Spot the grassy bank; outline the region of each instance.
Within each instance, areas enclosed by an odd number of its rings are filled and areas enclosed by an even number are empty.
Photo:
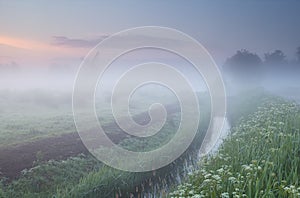
[[[300,197],[300,191],[299,180],[300,172],[299,168],[300,160],[300,113],[299,108],[296,104],[272,98],[264,101],[262,106],[256,112],[249,116],[245,120],[241,120],[232,130],[232,134],[225,140],[218,152],[214,155],[201,160],[200,165],[200,169],[190,175],[186,182],[179,186],[168,196],[172,197],[191,197],[195,198],[204,197]]]

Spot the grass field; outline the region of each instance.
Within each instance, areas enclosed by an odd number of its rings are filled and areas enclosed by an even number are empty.
[[[19,92],[21,91],[5,91],[1,90],[0,95],[0,146],[8,146],[8,145],[21,143],[29,141],[33,141],[37,138],[48,136],[58,135],[64,133],[75,132],[75,126],[73,120],[70,99],[69,101],[70,94],[50,94],[40,90]]]
[[[297,105],[272,96],[262,91],[255,91],[250,94],[244,94],[229,99],[228,105],[229,109],[228,118],[233,131],[225,140],[217,153],[206,158],[197,163],[196,158],[201,139],[208,123],[209,116],[204,116],[197,137],[190,147],[181,157],[171,164],[158,170],[144,173],[132,173],[116,170],[106,166],[88,154],[80,154],[63,159],[51,160],[44,160],[44,153],[40,152],[34,153],[35,159],[33,166],[22,171],[18,179],[8,182],[3,177],[0,192],[0,197],[122,197],[154,195],[166,197],[297,197],[299,192],[299,172],[298,168],[300,147],[298,143],[300,142],[300,111]],[[51,136],[58,136],[64,133],[74,132],[71,115],[67,104],[63,107],[44,105],[40,103],[38,107],[33,105],[30,109],[38,109],[38,111],[30,111],[22,105],[16,106],[15,111],[21,115],[17,118],[8,105],[2,111],[10,114],[1,117],[2,121],[0,136],[7,139],[1,143],[2,148],[16,146],[20,144],[31,144],[35,142],[37,136],[41,139]],[[172,137],[180,117],[176,114],[167,120],[168,121],[162,132],[147,141],[133,138],[126,138],[118,143],[122,146],[130,150],[145,150],[162,145]],[[200,108],[209,115],[208,104],[202,101],[207,101],[207,95],[202,95]],[[108,124],[113,117],[108,113],[104,113],[100,119]],[[140,109],[144,104],[140,102],[138,108],[133,110],[137,114],[141,113]],[[29,115],[22,118],[20,108]],[[31,128],[41,132],[36,134]],[[7,125],[11,125],[10,129]]]
[[[182,175],[181,171],[186,159],[197,154],[191,152],[198,146],[195,145],[179,159],[169,166],[155,172],[139,173],[129,173],[113,169],[105,166],[89,155],[80,154],[77,156],[67,158],[63,160],[46,160],[49,153],[44,153],[38,150],[40,148],[34,148],[34,157],[33,166],[23,170],[18,179],[7,182],[6,178],[2,177],[3,185],[1,188],[1,197],[51,197],[54,195],[57,197],[79,197],[86,196],[90,197],[106,195],[110,197],[114,194],[118,193],[126,196],[133,192],[140,193],[143,191],[151,193],[155,189],[163,189],[166,184],[174,183],[178,175]],[[43,98],[54,97],[50,95],[43,96],[38,104],[35,103],[36,99],[29,98],[31,102],[21,100],[14,100],[14,98],[27,98],[27,93],[23,93],[21,96],[6,92],[2,94],[2,111],[8,116],[2,116],[1,133],[2,140],[1,145],[2,149],[18,147],[20,145],[35,145],[39,140],[48,139],[53,136],[59,138],[61,134],[74,133],[75,129],[69,103],[61,104],[61,96],[57,99],[60,106],[50,104]],[[167,123],[157,135],[147,140],[132,138],[125,138],[118,143],[123,147],[134,150],[150,150],[159,146],[170,140],[174,134],[179,122],[179,118],[175,111],[172,116],[168,117]],[[101,103],[97,107],[97,111],[101,122],[109,126],[108,134],[118,135],[117,128],[110,124],[113,117],[106,108],[102,108]],[[138,115],[146,109],[147,105],[151,104],[151,100],[138,100],[131,109],[133,115]],[[202,110],[208,114],[202,118],[202,125],[197,141],[201,137],[208,123],[209,107],[206,103],[202,103]],[[166,97],[162,103],[166,105],[175,102]],[[61,150],[58,147],[52,148],[50,144],[47,148],[52,149]],[[203,101],[207,101],[207,95],[202,96]],[[33,152],[31,147],[28,152]],[[6,159],[2,159],[4,164]]]

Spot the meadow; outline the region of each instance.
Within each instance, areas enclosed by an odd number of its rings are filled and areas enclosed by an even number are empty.
[[[42,92],[34,93],[23,93],[20,95],[10,92],[2,92],[2,112],[9,116],[2,116],[1,133],[2,138],[0,155],[4,153],[4,155],[7,148],[13,151],[21,145],[21,149],[29,145],[33,147],[27,150],[34,156],[31,164],[19,173],[16,173],[17,177],[11,178],[5,177],[5,170],[1,168],[0,172],[4,171],[1,179],[2,183],[0,197],[93,197],[98,196],[111,197],[116,194],[127,197],[132,193],[137,194],[158,192],[171,184],[176,183],[177,177],[181,177],[185,174],[183,170],[186,163],[193,163],[200,145],[194,144],[177,160],[168,166],[154,172],[138,173],[130,173],[113,169],[104,165],[89,154],[80,149],[66,155],[68,157],[60,157],[66,152],[70,152],[70,148],[63,148],[70,145],[56,145],[57,141],[69,134],[77,135],[71,113],[69,103],[62,102],[68,95],[48,95]],[[170,115],[167,119],[167,124],[154,136],[148,139],[129,137],[125,135],[116,126],[111,113],[101,102],[95,107],[99,113],[99,120],[106,127],[108,136],[115,138],[117,143],[121,146],[129,150],[149,150],[159,147],[172,138],[180,121],[176,101],[171,99],[166,96],[161,103],[171,106]],[[151,100],[142,100],[137,96],[136,101],[131,107],[131,113],[138,122],[142,120],[149,119],[143,113],[152,102]],[[209,112],[208,105],[204,102],[201,107],[207,114],[201,120],[201,128],[195,141],[196,143],[202,138],[208,124]],[[22,160],[13,159],[19,157],[18,153],[11,152],[13,156],[10,156],[12,163],[17,163],[23,164]],[[0,156],[1,164],[5,165],[10,162],[7,158]],[[57,154],[57,158],[47,151],[47,149],[62,152]],[[198,96],[207,102],[208,94]],[[12,164],[8,166],[9,170],[14,165]],[[73,142],[73,149],[77,142]],[[20,149],[15,152],[24,152]],[[36,142],[42,142],[42,148],[40,144]],[[53,100],[58,102],[53,104]]]
[[[17,178],[8,181],[6,177],[2,177],[0,192],[0,197],[152,197],[280,197],[299,197],[299,168],[298,170],[300,148],[299,143],[300,113],[298,105],[271,95],[261,90],[257,90],[250,93],[233,96],[228,99],[228,120],[232,127],[230,135],[225,139],[217,152],[199,160],[197,152],[209,121],[208,94],[199,94],[200,108],[207,115],[202,118],[198,134],[188,150],[179,158],[167,166],[155,171],[140,173],[131,173],[110,168],[97,160],[89,154],[76,154],[60,159],[45,159],[44,153],[40,152],[34,153],[35,157],[32,166],[22,171]],[[1,126],[4,133],[0,133],[7,141],[3,141],[0,148],[13,147],[20,144],[31,144],[40,139],[44,139],[53,136],[59,137],[65,133],[74,133],[75,129],[72,124],[72,116],[68,117],[66,112],[70,112],[68,106],[58,108],[54,105],[50,107],[41,102],[38,107],[45,110],[36,112],[23,109],[30,115],[23,119],[11,115],[11,118],[2,115],[2,119],[15,119],[15,122],[5,120],[1,125],[9,123],[13,126],[17,123],[21,128],[9,128]],[[119,145],[129,150],[148,150],[154,147],[159,147],[172,137],[179,121],[179,115],[175,113],[170,116],[161,133],[147,140],[128,137],[118,141]],[[103,113],[98,118],[108,124],[112,121],[111,115],[100,106],[98,110]],[[133,111],[137,116],[141,113],[146,104],[139,99],[136,107]],[[38,137],[30,128],[34,128],[41,132]],[[19,130],[23,131],[22,139],[18,137]],[[113,130],[107,133],[117,133]],[[31,109],[37,108],[34,104]],[[14,109],[20,111],[19,107]],[[170,102],[169,98],[166,102]],[[53,123],[55,119],[57,123]]]

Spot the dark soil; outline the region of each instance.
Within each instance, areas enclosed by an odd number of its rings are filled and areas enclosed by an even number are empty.
[[[7,178],[10,180],[17,178],[22,170],[31,168],[33,166],[33,162],[37,160],[36,157],[37,153],[40,152],[42,156],[42,160],[46,161],[52,159],[58,160],[67,158],[71,156],[75,156],[81,153],[88,153],[87,149],[86,149],[77,133],[71,133],[67,134],[64,134],[60,136],[43,138],[44,139],[39,139],[33,142],[26,143],[15,146],[0,148],[0,168],[1,176]]]
[[[47,161],[51,159],[58,160],[65,159],[72,156],[76,156],[81,153],[88,154],[88,151],[82,142],[77,132],[72,133],[64,134],[59,136],[51,137],[47,137],[30,142],[23,143],[15,146],[0,147],[0,177],[5,177],[10,181],[19,177],[22,170],[29,169],[33,167],[33,163],[37,160],[37,153],[39,152],[42,156],[42,161]],[[122,140],[131,136],[124,132],[117,126],[116,122],[112,122],[112,123],[104,127],[104,131],[111,131],[107,134],[112,141],[117,144]],[[148,122],[150,118],[147,112],[145,112],[133,117],[137,122],[143,124]],[[166,107],[168,115],[172,114],[181,110],[175,105],[168,105]]]

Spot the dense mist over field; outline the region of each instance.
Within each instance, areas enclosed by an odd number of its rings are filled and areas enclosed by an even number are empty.
[[[260,88],[290,99],[299,100],[300,74],[300,63],[299,52],[297,52],[294,59],[288,60],[283,52],[279,50],[275,50],[271,53],[267,53],[262,57],[253,52],[246,50],[238,50],[233,56],[229,57],[225,60],[223,65],[218,66],[221,72],[226,89],[227,95],[233,95],[238,92],[245,90]],[[39,100],[44,100],[50,103],[58,105],[61,103],[71,103],[71,99],[73,88],[78,70],[80,67],[80,62],[67,66],[53,67],[24,67],[20,66],[14,62],[0,65],[0,92],[5,93],[6,97],[15,94],[14,98],[24,102],[28,101],[33,98],[38,97],[35,102],[39,103]],[[122,63],[122,59],[111,65],[104,75],[100,77],[96,91],[99,98],[106,99],[113,89],[122,75],[126,73],[132,66],[138,64],[140,60],[132,61],[136,57],[142,54],[135,54],[135,56],[130,57],[131,61],[126,61]],[[196,92],[208,91],[207,87],[204,80],[201,75],[194,69],[192,65],[179,58],[171,58],[164,63],[171,65],[184,75],[192,85]],[[140,93],[144,96],[147,91],[151,94],[151,85],[149,89],[145,89]],[[153,89],[157,90],[158,85],[155,85]],[[172,80],[172,76],[165,77]]]
[[[24,102],[32,100],[38,104],[43,102],[58,106],[65,103],[71,104],[72,98],[72,94],[77,74],[83,61],[79,61],[65,66],[37,67],[27,67],[21,66],[13,62],[6,64],[0,64],[0,92],[6,91],[5,95],[15,95],[14,98]],[[118,85],[120,79],[129,72],[133,68],[139,66],[141,63],[150,62],[150,68],[152,63],[159,62],[165,65],[169,65],[182,75],[185,79],[192,87],[194,92],[202,92],[207,91],[207,87],[203,78],[191,63],[180,57],[168,52],[155,50],[144,49],[127,55],[126,57],[120,57],[110,65],[103,75],[99,76],[98,83],[95,87],[96,96],[98,100],[108,102],[116,85]],[[136,89],[136,93],[148,100],[163,98],[168,95],[172,88],[168,90],[165,85],[160,85],[155,82],[148,82],[147,85]],[[134,82],[142,76],[149,74],[143,73],[138,73],[126,82],[119,83],[126,87],[130,82]],[[176,83],[177,79],[171,75],[165,75],[163,78]],[[161,75],[159,71],[154,70],[151,75]],[[178,84],[174,83],[176,87],[180,87],[179,81]],[[123,94],[121,89],[119,96]],[[156,96],[152,97],[151,94]]]
[[[25,103],[48,104],[51,106],[58,106],[62,104],[66,104],[71,105],[72,97],[72,93],[78,67],[75,66],[62,69],[63,68],[21,68],[23,67],[10,68],[0,67],[0,85],[1,101],[12,101]],[[250,90],[259,88],[264,89],[278,95],[285,97],[289,99],[300,100],[300,77],[300,64],[295,63],[292,65],[285,64],[281,65],[276,65],[275,69],[263,67],[256,71],[251,69],[248,71],[230,71],[224,67],[220,67],[228,96],[237,94],[242,91]],[[117,76],[121,73],[117,71],[114,75],[112,73],[105,77],[102,86],[97,88],[98,93],[97,97],[107,100],[116,82]],[[190,70],[189,73],[193,76],[190,78],[196,87],[195,91],[207,91],[207,88],[202,77],[194,71]],[[151,94],[151,86],[148,86],[149,89],[141,89],[141,94],[149,97]],[[158,85],[153,85],[152,90],[157,91]],[[166,90],[162,88],[161,90]]]
[[[72,87],[75,79],[76,71],[76,65],[73,66],[73,68],[69,67],[70,68],[33,67],[27,67],[15,66],[11,63],[6,65],[0,65],[0,89],[14,90],[18,91],[35,89],[41,89],[51,91],[51,90],[55,91],[72,91]]]

